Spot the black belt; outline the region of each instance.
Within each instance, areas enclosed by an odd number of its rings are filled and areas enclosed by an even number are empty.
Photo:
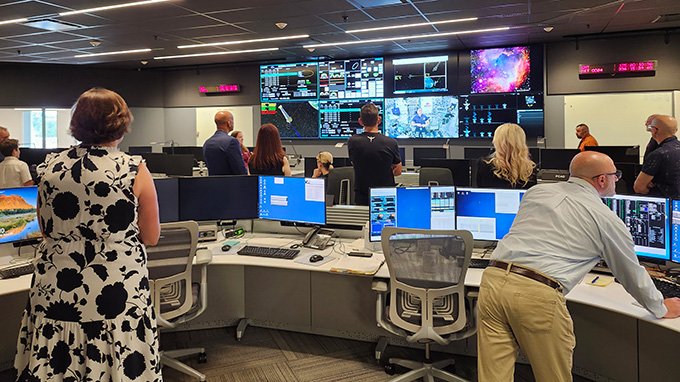
[[[492,260],[489,262],[489,266],[500,268],[513,273],[518,274],[531,279],[537,281],[561,292],[562,292],[562,287],[560,283],[550,278],[540,274],[531,269],[505,262],[496,260]]]

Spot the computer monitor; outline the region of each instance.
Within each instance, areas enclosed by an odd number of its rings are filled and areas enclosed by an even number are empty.
[[[154,152],[152,146],[129,146],[127,152],[131,155],[138,155],[144,153],[150,153]]]
[[[177,178],[155,178],[153,179],[156,190],[159,212],[160,222],[162,223],[179,221],[179,187]]]
[[[662,198],[632,195],[616,195],[602,200],[626,225],[630,231],[635,245],[635,251],[640,260],[659,262],[671,260],[670,225],[670,200]]]
[[[443,148],[439,147],[414,147],[413,150],[413,160],[414,166],[422,166],[421,159],[426,158],[447,158],[447,150]]]
[[[37,201],[38,193],[37,186],[0,189],[0,244],[9,243],[14,243],[23,241],[39,239],[41,235],[37,214]]]
[[[342,100],[333,99],[331,100],[321,100],[319,103],[319,138],[324,139],[339,139],[348,138],[355,134],[361,134],[364,129],[358,122],[360,115],[361,108],[368,103],[373,103],[379,110],[382,117],[383,113],[383,98],[374,98],[372,99],[364,99]],[[383,131],[383,122],[382,119],[379,125],[379,130]]]
[[[473,188],[458,188],[456,194],[457,213],[456,222],[457,229],[468,230],[472,233],[475,240],[497,241],[502,239],[508,232],[518,211],[521,200],[526,190]]]
[[[671,261],[675,263],[680,263],[680,200],[672,200],[672,220],[671,243]]]
[[[318,99],[318,64],[315,62],[305,62],[303,63],[292,63],[260,65],[260,95],[261,101],[283,100]]]
[[[405,187],[371,188],[369,201],[370,214],[370,228],[369,241],[374,242],[380,241],[383,228],[389,226],[395,226],[401,228],[441,229],[455,229],[455,186],[433,186],[431,187]]]
[[[179,177],[179,216],[180,220],[192,220],[199,221],[222,220],[253,219],[258,218],[258,176],[240,176]]]
[[[206,162],[203,153],[203,148],[200,146],[171,146],[169,147],[163,147],[162,152],[168,154],[173,154],[171,155],[179,154],[192,155],[197,162],[200,161]]]
[[[493,147],[465,147],[464,150],[464,159],[477,159],[482,158],[487,156],[493,152]]]
[[[404,147],[399,147],[399,152],[401,160],[401,162],[403,166],[406,166],[406,148]]]
[[[565,170],[569,170],[569,166],[574,156],[580,152],[578,149],[540,149],[540,168],[542,169]]]
[[[595,151],[603,153],[609,156],[614,162],[621,163],[627,163],[640,164],[640,148],[638,144],[634,146],[586,146],[585,149],[587,151]]]
[[[187,176],[193,175],[194,159],[194,155],[182,154],[177,154],[173,155],[162,153],[142,153],[141,156],[143,157],[150,172],[155,173],[159,173],[168,175]]]
[[[259,176],[259,206],[258,217],[261,219],[282,221],[314,225],[324,225],[326,222],[325,179],[321,178],[305,178],[274,176]]]
[[[319,98],[324,99],[379,98],[384,96],[384,84],[383,77],[384,63],[383,58],[377,57],[375,58],[369,58],[342,60],[323,61],[319,63]]]
[[[420,159],[421,167],[447,168],[452,172],[454,185],[458,187],[471,187],[471,161],[466,159],[446,159],[424,158]]]
[[[20,148],[20,159],[28,164],[29,166],[42,164],[45,160],[47,155],[51,153],[57,153],[67,149],[63,148],[45,149],[35,148]]]

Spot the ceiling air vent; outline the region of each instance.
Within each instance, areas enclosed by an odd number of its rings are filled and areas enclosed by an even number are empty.
[[[347,0],[350,4],[359,9],[362,8],[370,8],[382,6],[387,6],[391,5],[404,4],[405,2],[401,0]]]
[[[23,25],[43,30],[50,31],[66,31],[73,30],[81,28],[81,26],[76,24],[68,23],[60,20],[46,19],[39,20],[33,20],[23,23]]]

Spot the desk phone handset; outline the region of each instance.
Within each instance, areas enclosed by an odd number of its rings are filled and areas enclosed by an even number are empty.
[[[334,231],[329,229],[324,229],[319,227],[315,227],[315,228],[308,232],[302,242],[303,246],[310,248],[321,250],[326,248],[328,246]]]

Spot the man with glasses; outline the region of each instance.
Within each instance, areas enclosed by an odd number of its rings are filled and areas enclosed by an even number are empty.
[[[665,115],[654,115],[649,118],[646,126],[657,146],[653,151],[645,155],[643,166],[634,184],[634,192],[642,194],[648,194],[652,196],[660,196],[668,198],[680,198],[680,143],[675,135],[677,131],[677,122],[675,118]]]
[[[525,193],[510,231],[498,244],[491,257],[489,267],[484,271],[480,287],[478,310],[478,365],[479,381],[512,382],[517,353],[520,347],[528,358],[537,381],[572,381],[571,371],[575,339],[572,322],[564,297],[600,260],[604,259],[616,277],[631,295],[657,318],[671,318],[680,316],[680,298],[664,299],[643,267],[638,263],[631,234],[623,222],[602,202],[601,198],[614,195],[616,182],[621,176],[610,157],[598,152],[586,151],[575,155],[570,166],[570,177],[568,181],[534,186]]]

